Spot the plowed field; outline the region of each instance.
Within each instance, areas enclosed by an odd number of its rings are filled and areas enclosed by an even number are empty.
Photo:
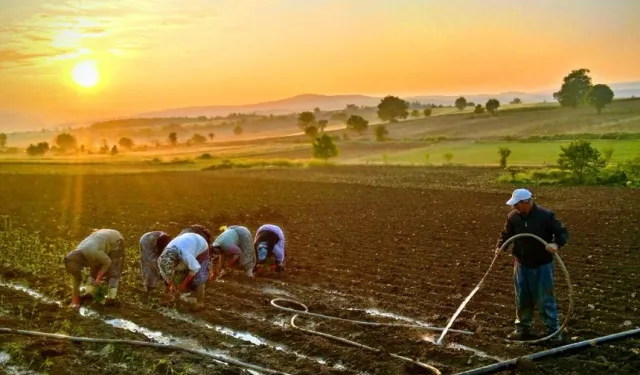
[[[3,283],[0,287],[0,326],[83,336],[149,340],[145,335],[114,327],[114,319],[123,319],[187,345],[209,349],[246,362],[294,374],[415,374],[424,371],[396,359],[291,329],[290,314],[270,306],[271,299],[281,297],[304,302],[312,312],[353,319],[397,322],[402,318],[442,327],[483,275],[492,260],[492,250],[509,208],[504,205],[513,187],[482,183],[492,170],[361,167],[339,168],[296,170],[193,172],[134,175],[0,175],[0,214],[12,215],[15,230],[0,236],[0,269]],[[640,326],[640,232],[639,227],[640,193],[636,190],[592,187],[570,188],[533,188],[539,204],[553,209],[570,230],[570,244],[560,252],[570,272],[574,288],[575,312],[566,335],[567,341],[588,339]],[[185,306],[158,307],[155,301],[143,302],[136,242],[148,230],[164,230],[176,235],[188,223],[202,223],[215,232],[222,225],[242,224],[253,230],[266,222],[281,224],[287,237],[287,271],[250,280],[234,271],[207,286],[206,309],[195,313]],[[549,345],[509,345],[502,339],[513,329],[514,301],[511,277],[513,259],[505,254],[453,326],[476,334],[449,333],[442,347],[429,343],[439,332],[418,329],[365,327],[340,322],[301,318],[301,325],[426,362],[449,374],[546,349]],[[204,373],[209,374],[239,374],[245,372],[195,355],[149,349],[62,342],[47,339],[0,334],[0,350],[12,356],[0,369],[16,366],[50,374]],[[101,315],[87,318],[65,307],[70,301],[70,288],[62,267],[62,257],[94,228],[117,228],[126,237],[128,262],[120,289],[121,307],[86,306]],[[640,374],[640,340],[628,340],[537,363],[536,369],[520,369],[518,373],[579,374],[597,373]],[[568,303],[566,280],[557,272],[557,294],[562,314]],[[18,283],[62,303],[62,307],[45,302],[16,289]]]

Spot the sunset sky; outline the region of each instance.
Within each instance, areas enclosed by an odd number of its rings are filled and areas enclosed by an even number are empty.
[[[26,118],[46,119],[48,124],[64,121],[84,121],[172,107],[224,104],[245,104],[307,93],[332,94],[464,94],[557,89],[563,76],[572,69],[589,68],[595,81],[609,83],[640,79],[640,0],[520,0],[335,0],[82,0],[64,1],[0,0],[0,113],[18,120]],[[88,60],[95,62],[100,78],[94,87],[81,87],[71,78],[75,64]]]

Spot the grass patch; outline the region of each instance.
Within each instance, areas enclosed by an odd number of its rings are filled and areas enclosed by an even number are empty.
[[[507,168],[506,172],[498,177],[498,182],[525,185],[563,185],[570,186],[581,185],[604,186],[623,186],[636,188],[640,187],[640,175],[637,170],[639,165],[635,165],[636,170],[630,169],[631,162],[624,165],[606,168],[595,174],[586,176],[584,183],[580,184],[577,180],[570,172],[561,170],[556,168],[546,168],[525,170],[525,169],[515,167]]]
[[[307,162],[283,159],[261,160],[226,159],[201,169],[204,171],[227,169],[236,169],[259,168],[279,167],[282,168],[299,168],[308,166],[312,163]],[[322,164],[326,164],[323,161]]]

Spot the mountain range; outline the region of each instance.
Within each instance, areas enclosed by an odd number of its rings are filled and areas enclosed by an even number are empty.
[[[175,108],[166,109],[138,114],[131,117],[172,117],[225,116],[231,113],[282,114],[312,110],[317,107],[323,110],[335,110],[344,109],[348,103],[360,106],[376,106],[382,98],[374,96],[358,95],[333,95],[303,94],[279,100],[243,105],[218,105]],[[505,92],[497,94],[462,95],[469,101],[483,104],[491,98],[496,98],[502,103],[508,103],[515,98],[519,98],[525,103],[535,103],[547,101],[554,101],[552,92],[527,93],[523,92]],[[418,101],[422,103],[430,103],[438,105],[453,105],[459,95],[427,95],[423,96],[414,96],[402,97],[408,101]],[[640,96],[640,81],[610,84],[617,98]]]

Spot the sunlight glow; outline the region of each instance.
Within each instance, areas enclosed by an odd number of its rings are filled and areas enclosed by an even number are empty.
[[[96,62],[91,60],[78,62],[73,68],[71,74],[74,82],[82,87],[92,87],[96,85],[99,81],[99,73]]]

